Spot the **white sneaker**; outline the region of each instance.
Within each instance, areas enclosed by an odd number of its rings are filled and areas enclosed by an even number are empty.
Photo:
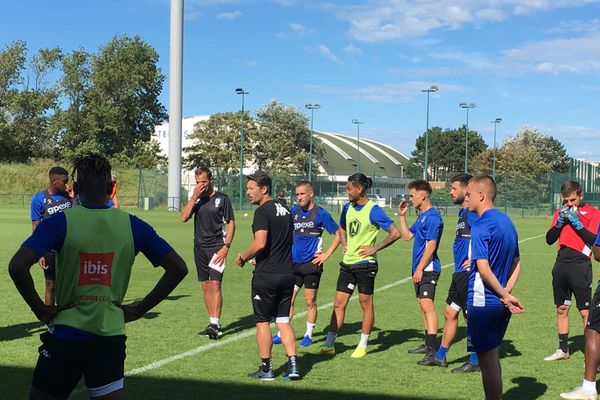
[[[569,359],[570,357],[569,353],[568,352],[564,353],[561,349],[557,349],[554,353],[544,358],[545,361],[554,361],[564,359]]]
[[[564,399],[577,400],[597,400],[598,398],[597,392],[589,393],[584,391],[582,387],[580,386],[581,387],[576,387],[573,391],[565,393],[560,393],[560,397]]]

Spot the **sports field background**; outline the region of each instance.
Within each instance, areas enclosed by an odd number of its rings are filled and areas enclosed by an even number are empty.
[[[246,217],[237,213],[236,237],[230,250],[224,282],[224,303],[222,321],[225,334],[219,342],[196,335],[208,323],[193,263],[192,222],[182,225],[176,213],[130,210],[150,223],[186,260],[191,272],[170,297],[139,321],[128,324],[126,371],[131,375],[125,381],[126,399],[348,399],[483,399],[480,374],[452,374],[450,370],[466,361],[466,330],[461,319],[458,340],[448,353],[449,368],[420,367],[416,363],[421,356],[407,354],[407,350],[416,347],[422,341],[422,322],[409,276],[412,242],[399,241],[379,254],[380,269],[376,282],[375,307],[376,319],[366,358],[355,360],[349,357],[359,339],[361,313],[359,303],[353,300],[348,307],[346,322],[336,344],[337,354],[333,357],[310,354],[324,338],[330,315],[341,253],[339,249],[326,265],[319,293],[320,309],[314,344],[306,350],[299,347],[299,363],[303,377],[300,381],[286,382],[280,378],[286,359],[283,348],[274,346],[273,361],[278,377],[274,382],[253,381],[245,376],[258,366],[250,297],[251,266],[239,269],[233,262],[235,255],[250,243],[252,212]],[[580,384],[583,372],[583,337],[580,319],[575,308],[571,313],[571,360],[545,363],[542,358],[557,349],[557,335],[551,284],[551,270],[557,249],[546,245],[544,235],[550,223],[549,218],[513,218],[521,240],[522,273],[514,292],[524,303],[525,313],[513,317],[501,348],[505,400],[556,399],[559,393]],[[45,330],[21,299],[8,276],[7,265],[10,258],[31,230],[27,208],[0,208],[0,267],[2,271],[0,286],[0,399],[26,398],[39,344],[39,334]],[[126,300],[133,301],[145,295],[159,278],[163,269],[154,269],[141,254],[137,259]],[[451,249],[456,218],[447,215],[439,255],[443,266],[453,263]],[[445,300],[453,269],[451,265],[443,270],[437,292],[436,301],[441,336]],[[32,269],[38,291],[43,294],[43,272],[35,265]],[[304,334],[305,318],[301,316],[293,321],[297,336]],[[296,306],[297,313],[304,312],[303,298],[299,296]],[[75,399],[88,398],[81,385]],[[331,238],[325,237],[325,247]]]

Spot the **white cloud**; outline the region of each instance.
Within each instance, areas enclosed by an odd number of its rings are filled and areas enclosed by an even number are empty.
[[[387,83],[356,88],[315,85],[309,85],[308,89],[321,93],[328,93],[339,94],[349,99],[360,101],[366,101],[378,103],[403,103],[422,95],[421,90],[429,87],[433,84],[429,82],[412,81],[403,83]],[[465,88],[454,85],[438,84],[440,91],[449,92],[466,92]]]
[[[290,29],[296,33],[297,35],[301,36],[305,35],[308,31],[308,30],[304,25],[297,23],[290,23],[289,25]]]
[[[249,67],[253,67],[257,66],[257,61],[255,60],[250,60],[246,62],[245,65]]]
[[[546,134],[552,136],[563,143],[568,153],[572,157],[596,161],[600,161],[600,147],[596,146],[590,146],[589,143],[595,142],[600,135],[600,131],[597,127],[575,126],[540,126],[539,129]]]
[[[217,14],[217,18],[220,19],[225,20],[232,21],[242,16],[242,12],[240,11],[235,11],[231,12],[226,12]]]
[[[330,60],[338,63],[341,62],[335,54],[326,46],[322,44],[318,46],[317,51],[321,56]]]
[[[345,47],[344,50],[347,54],[355,56],[364,54],[363,53],[363,50],[352,43],[351,43]]]
[[[377,42],[389,40],[411,38],[425,35],[436,29],[458,29],[468,24],[479,25],[489,22],[501,21],[512,15],[529,15],[558,8],[575,7],[599,2],[600,0],[497,0],[493,2],[477,0],[370,0],[365,0],[359,4],[331,6],[338,18],[350,24],[349,34],[353,39],[365,42]]]
[[[588,21],[574,20],[566,21],[562,21],[556,26],[552,28],[547,31],[549,33],[569,33],[573,32],[578,33],[591,33],[600,31],[600,19],[593,19]]]

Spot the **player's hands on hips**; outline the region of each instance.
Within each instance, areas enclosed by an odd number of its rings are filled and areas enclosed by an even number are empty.
[[[319,266],[323,264],[329,257],[330,256],[325,253],[319,253],[313,258],[312,263],[314,265]]]
[[[225,262],[228,252],[228,248],[224,245],[220,250],[215,253],[214,263],[218,265],[220,265],[224,262]]]
[[[371,256],[376,253],[376,248],[373,246],[361,246],[358,251],[358,255],[362,257],[369,256]]]
[[[507,294],[509,295],[501,299],[501,302],[508,308],[511,313],[516,314],[522,313],[524,310],[524,308],[519,299],[512,295],[513,294]]]
[[[465,260],[465,262],[463,262],[462,267],[467,271],[469,271],[471,266],[471,261],[472,260],[469,259]]]
[[[41,268],[45,270],[48,269],[48,265],[47,264],[44,256],[43,256],[39,259],[38,263]]]
[[[409,202],[405,200],[402,200],[399,205],[398,208],[398,212],[400,216],[404,216],[407,214],[409,207]]]
[[[144,315],[143,314],[136,305],[132,305],[118,304],[114,303],[123,310],[124,319],[125,323],[134,321],[142,317]]]
[[[416,270],[412,277],[412,281],[415,283],[420,283],[422,279],[423,273],[423,271],[421,270]]]
[[[32,310],[38,319],[45,324],[47,324],[51,321],[62,311],[66,309],[72,308],[73,306],[72,304],[68,305],[60,305],[62,306],[54,305],[48,305],[41,303],[39,306]]]
[[[583,225],[580,220],[578,211],[572,208],[571,207],[567,213],[567,217],[570,224],[577,230],[581,230],[583,227]]]

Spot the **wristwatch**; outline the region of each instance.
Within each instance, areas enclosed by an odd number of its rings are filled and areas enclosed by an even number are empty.
[[[224,246],[228,248],[232,247],[231,246],[231,243],[224,243]]]

